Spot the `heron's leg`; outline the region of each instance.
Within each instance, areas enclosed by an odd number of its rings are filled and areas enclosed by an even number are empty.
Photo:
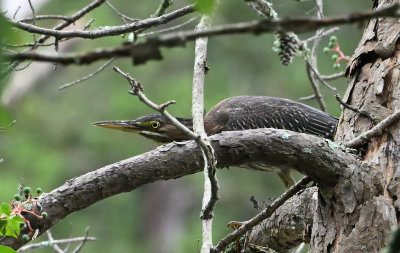
[[[296,182],[292,176],[290,172],[280,172],[282,173],[277,173],[278,175],[281,179],[285,185],[285,186],[287,189],[294,185]]]

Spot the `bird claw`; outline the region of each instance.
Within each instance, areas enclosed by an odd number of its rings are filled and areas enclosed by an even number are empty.
[[[227,224],[227,228],[231,228],[235,230],[239,228],[243,225],[243,222],[236,221],[232,221]]]

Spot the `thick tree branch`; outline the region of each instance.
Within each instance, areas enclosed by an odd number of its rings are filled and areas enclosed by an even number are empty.
[[[161,58],[159,51],[160,47],[173,47],[184,46],[186,42],[195,40],[197,38],[207,36],[209,37],[230,34],[252,33],[256,34],[279,31],[292,31],[298,33],[316,30],[320,28],[329,26],[353,23],[377,17],[397,17],[400,5],[396,4],[379,10],[378,10],[322,19],[308,18],[285,19],[281,20],[266,21],[266,20],[215,26],[211,28],[200,31],[186,31],[170,33],[158,37],[150,38],[142,43],[122,45],[117,47],[98,49],[90,52],[79,54],[60,54],[60,55],[40,53],[30,51],[18,53],[10,53],[4,52],[5,57],[11,60],[28,60],[54,62],[62,64],[88,64],[101,59],[108,59],[114,57],[133,57],[136,64],[143,63],[147,60]],[[51,34],[61,36],[56,32],[52,31]],[[143,26],[136,23],[132,24],[136,24],[136,28]],[[119,34],[112,30],[114,35]],[[88,38],[92,36],[85,33]]]
[[[197,144],[193,141],[170,143],[143,154],[118,162],[69,180],[63,185],[49,193],[43,194],[40,198],[40,202],[44,210],[49,214],[48,218],[41,220],[31,220],[32,227],[40,229],[41,234],[66,216],[89,206],[96,202],[119,193],[131,191],[143,185],[156,181],[173,179],[198,172],[203,170],[203,158]],[[276,166],[288,166],[308,175],[323,188],[335,185],[340,177],[351,173],[350,167],[359,163],[354,155],[344,152],[340,149],[332,148],[326,140],[318,137],[284,130],[272,129],[257,129],[253,130],[225,132],[210,137],[211,144],[214,148],[219,167],[235,166],[251,162],[258,162]],[[19,248],[24,243],[8,237],[0,239],[0,244]]]

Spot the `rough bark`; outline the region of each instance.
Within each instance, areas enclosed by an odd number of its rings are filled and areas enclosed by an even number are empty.
[[[354,166],[351,174],[342,176],[334,188],[331,196],[327,195],[320,196],[319,203],[312,227],[311,252],[378,252],[385,246],[388,235],[392,227],[398,225],[396,213],[400,210],[397,196],[400,192],[399,173],[399,151],[400,137],[399,124],[395,124],[385,131],[381,136],[374,138],[362,147],[359,148],[360,166]],[[368,112],[380,121],[400,107],[399,74],[399,49],[398,40],[400,32],[400,26],[397,19],[385,18],[378,18],[370,21],[347,70],[347,74],[352,78],[343,100],[352,106]],[[345,108],[340,119],[336,139],[340,142],[345,142],[350,140],[374,126],[371,120]],[[378,8],[399,1],[381,0],[378,4]],[[323,184],[319,188],[324,189]]]
[[[122,192],[131,191],[142,185],[159,180],[167,180],[202,171],[203,167],[203,158],[199,148],[193,140],[179,143],[171,143],[160,147],[147,153],[118,162],[69,180],[63,185],[47,194],[43,194],[40,199],[41,206],[50,215],[47,219],[39,221],[32,220],[33,228],[39,228],[41,233],[51,227],[66,216],[72,213],[83,209],[98,201]],[[350,174],[353,168],[347,164],[357,164],[358,162],[353,154],[347,153],[339,148],[333,148],[326,139],[314,136],[284,130],[270,129],[258,129],[234,132],[225,132],[210,137],[211,144],[214,148],[219,167],[236,166],[245,163],[253,162],[264,163],[271,165],[289,166],[309,175],[314,181],[321,185],[325,185],[327,189],[335,185],[342,174]],[[12,238],[1,238],[0,245],[7,245],[17,248],[22,245],[22,241],[17,241]]]
[[[380,252],[387,242],[387,238],[393,226],[398,226],[400,183],[399,157],[400,153],[400,135],[399,122],[384,130],[382,135],[371,139],[363,146],[358,148],[359,163],[347,165],[351,169],[351,173],[340,175],[336,185],[327,189],[326,184],[318,184],[319,191],[325,193],[316,195],[317,199],[312,205],[299,201],[301,195],[308,196],[304,192],[284,205],[288,211],[282,215],[278,212],[252,232],[250,242],[260,245],[265,245],[278,251],[283,252],[297,246],[301,241],[306,242],[310,241],[310,252]],[[346,71],[351,80],[343,100],[354,107],[368,112],[380,121],[400,108],[399,68],[400,46],[399,40],[400,32],[400,26],[398,19],[388,18],[377,18],[370,21]],[[374,126],[370,119],[357,114],[353,110],[343,109],[335,139],[339,143],[346,143]],[[391,4],[400,2],[399,0],[381,0],[375,2],[374,7],[379,8]],[[293,217],[293,226],[291,231],[287,217]],[[312,220],[307,216],[299,214],[306,213],[313,213]],[[301,237],[300,230],[306,235],[311,232],[310,237]],[[306,222],[307,226],[302,226],[302,222]],[[275,237],[276,233],[281,236]]]
[[[317,210],[318,198],[318,187],[311,187],[294,196],[278,209],[271,217],[260,224],[253,229],[249,237],[250,239],[250,243],[258,245],[266,245],[270,248],[275,250],[278,252],[286,252],[298,245],[302,242],[309,243],[311,238],[311,229],[313,225],[313,218]]]

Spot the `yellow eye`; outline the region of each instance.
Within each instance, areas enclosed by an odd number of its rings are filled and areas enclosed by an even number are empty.
[[[153,129],[155,129],[159,128],[160,124],[158,121],[152,121],[151,124],[150,124]]]

